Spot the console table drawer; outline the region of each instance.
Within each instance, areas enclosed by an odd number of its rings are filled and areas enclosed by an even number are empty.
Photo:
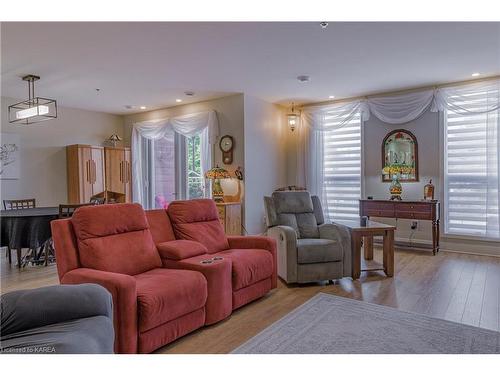
[[[394,217],[394,210],[389,210],[371,209],[370,210],[369,208],[364,210],[363,215],[371,217],[371,216],[378,217]]]
[[[394,203],[390,202],[370,201],[365,201],[364,200],[363,205],[366,210],[388,211],[394,212]]]
[[[395,217],[398,218],[407,219],[428,220],[432,220],[432,216],[430,211],[428,212],[419,212],[413,211],[415,212],[397,210],[395,213]]]
[[[425,204],[417,203],[399,203],[396,208],[396,212],[402,211],[406,212],[410,211],[411,212],[423,212],[430,213],[432,209],[432,205],[424,203]]]

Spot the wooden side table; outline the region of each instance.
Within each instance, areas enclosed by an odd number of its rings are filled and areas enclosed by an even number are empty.
[[[241,235],[241,202],[225,202],[223,203],[216,203],[218,211],[219,219],[224,228],[226,235]]]
[[[351,235],[352,265],[352,279],[359,279],[361,271],[366,271],[383,270],[388,277],[394,276],[394,232],[397,227],[368,220],[367,226],[361,226],[359,221],[352,221],[336,220],[335,223],[347,227]],[[367,261],[373,259],[373,236],[383,236],[383,268],[361,269],[361,249],[363,238],[365,249],[364,256]]]

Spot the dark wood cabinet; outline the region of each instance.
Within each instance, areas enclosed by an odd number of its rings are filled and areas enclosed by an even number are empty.
[[[440,231],[439,226],[440,216],[440,207],[439,201],[435,200],[429,201],[398,201],[376,200],[360,200],[360,216],[377,217],[381,217],[401,219],[427,220],[432,222],[432,243],[433,255],[439,250],[439,241]]]

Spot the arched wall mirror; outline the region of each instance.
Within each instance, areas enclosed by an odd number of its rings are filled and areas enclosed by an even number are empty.
[[[400,182],[419,182],[418,167],[418,146],[416,137],[409,131],[402,129],[397,129],[387,134],[382,143],[382,182],[391,182],[393,177],[397,176]]]

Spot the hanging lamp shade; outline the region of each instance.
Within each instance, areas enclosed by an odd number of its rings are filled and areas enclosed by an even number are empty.
[[[35,96],[34,86],[34,82],[40,79],[40,77],[35,75],[28,75],[21,78],[28,83],[28,100],[17,103],[8,107],[9,115],[9,123],[31,124],[53,119],[57,117],[57,102],[53,99],[44,98]]]

